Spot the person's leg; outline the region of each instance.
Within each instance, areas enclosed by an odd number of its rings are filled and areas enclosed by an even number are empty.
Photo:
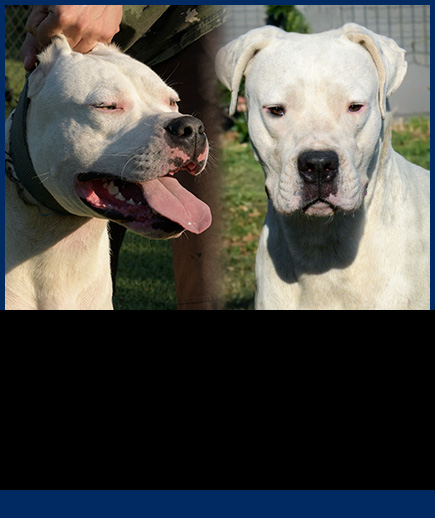
[[[197,235],[187,232],[178,238],[171,240],[173,255],[174,275],[178,309],[219,309],[221,305],[221,263],[220,259],[221,247],[221,204],[220,200],[219,155],[220,115],[216,94],[217,81],[214,70],[214,57],[219,35],[219,28],[206,35],[170,59],[152,68],[179,93],[181,100],[178,107],[181,113],[194,115],[203,121],[210,144],[210,157],[206,168],[197,178],[183,171],[176,174],[181,184],[210,206],[213,218],[213,222],[210,228],[201,234]],[[119,252],[126,229],[114,223],[110,223],[112,258],[111,264],[114,289],[115,283]]]
[[[179,238],[171,240],[172,247],[177,304],[177,309],[219,309],[221,305],[221,283],[222,279],[220,255],[221,251],[221,213],[219,159],[220,114],[217,98],[217,81],[214,69],[214,59],[219,33],[218,29],[208,34],[169,60],[155,67],[153,69],[179,93],[181,100],[179,104],[179,112],[196,116],[203,121],[210,144],[210,157],[205,170],[197,178],[183,171],[178,176],[181,184],[210,206],[213,219],[211,227],[201,234],[197,235],[186,232]]]

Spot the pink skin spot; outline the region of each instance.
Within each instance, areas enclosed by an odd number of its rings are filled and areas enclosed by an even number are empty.
[[[204,169],[199,165],[206,160],[208,156],[208,145],[204,152],[199,155],[196,160],[190,156],[184,151],[178,148],[170,148],[170,155],[172,160],[174,157],[182,160],[182,165],[178,167],[175,171],[170,171],[169,174],[172,175],[177,171],[181,169],[185,169],[191,174],[195,175],[200,173]]]
[[[186,162],[190,160],[190,156],[182,150],[178,148],[171,148],[171,155],[174,156],[174,154],[176,158],[180,158],[183,162]]]
[[[197,161],[200,162],[201,162],[207,159],[208,155],[208,147],[207,147],[204,152],[197,157]]]

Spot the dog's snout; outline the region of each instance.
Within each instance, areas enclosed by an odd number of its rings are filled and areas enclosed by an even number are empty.
[[[298,158],[298,170],[300,175],[305,183],[310,184],[314,183],[319,184],[330,182],[334,179],[338,172],[339,164],[339,158],[336,152],[331,150],[319,151],[310,150],[300,154]]]
[[[186,141],[194,139],[200,135],[204,135],[204,126],[202,122],[198,119],[192,116],[182,116],[171,120],[165,127],[165,129],[171,137],[173,139],[179,139],[183,141]]]

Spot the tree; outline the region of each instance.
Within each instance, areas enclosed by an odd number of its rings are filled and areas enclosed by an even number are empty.
[[[310,28],[303,15],[294,5],[269,5],[266,10],[267,18],[267,24],[279,27],[289,32],[308,33],[310,32]]]

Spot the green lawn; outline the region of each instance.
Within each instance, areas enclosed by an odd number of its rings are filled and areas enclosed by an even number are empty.
[[[115,295],[113,301],[115,309],[120,310],[145,309],[168,310],[176,310],[176,301],[172,262],[172,252],[170,242],[166,240],[164,241],[150,240],[131,232],[127,230],[121,249],[119,262]]]
[[[13,100],[10,106],[5,106],[5,117],[7,118],[16,105],[15,101],[18,101],[19,96],[24,85],[25,79],[25,72],[24,67],[22,62],[20,61],[9,59],[5,59],[5,71],[8,81],[8,86],[12,93]]]
[[[227,141],[223,147],[222,157],[224,174],[223,197],[225,221],[224,227],[223,246],[225,253],[224,284],[227,309],[253,309],[255,286],[254,264],[258,241],[266,212],[267,208],[267,199],[264,186],[264,174],[260,165],[254,158],[250,143],[240,144],[236,142]]]
[[[393,123],[393,128],[392,141],[394,149],[404,156],[408,160],[427,169],[430,169],[430,117],[415,117],[405,122],[403,119],[399,119]]]

